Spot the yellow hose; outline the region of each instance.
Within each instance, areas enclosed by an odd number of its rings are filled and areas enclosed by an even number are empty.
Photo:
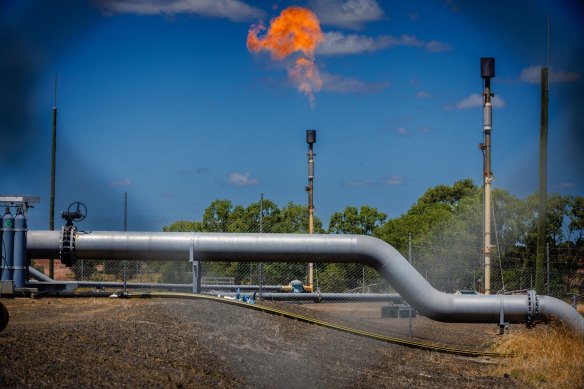
[[[198,299],[224,303],[277,315],[328,328],[360,336],[385,342],[423,350],[432,351],[448,354],[470,357],[492,357],[496,358],[513,357],[512,353],[501,353],[485,351],[466,350],[403,339],[377,334],[332,323],[327,322],[301,315],[257,304],[250,304],[235,300],[232,300],[205,294],[177,293],[173,292],[154,292],[146,294],[130,294],[125,297],[142,297],[175,298]]]

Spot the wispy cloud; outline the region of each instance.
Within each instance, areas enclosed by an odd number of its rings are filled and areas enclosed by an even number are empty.
[[[421,132],[426,134],[431,132],[431,128],[427,127],[421,127],[420,129],[420,133]]]
[[[266,15],[264,11],[238,0],[97,0],[101,7],[107,14],[122,13],[129,13],[145,15],[154,15],[161,14],[165,15],[186,14],[196,14],[205,17],[225,18],[237,22],[256,20]]]
[[[386,185],[400,185],[404,183],[404,180],[402,176],[395,175],[391,175],[382,179],[382,183]]]
[[[325,72],[321,72],[321,79],[323,83],[322,91],[345,94],[352,93],[374,93],[389,87],[390,83],[386,81],[384,82],[366,82],[358,79],[345,77]]]
[[[572,82],[577,81],[581,79],[581,74],[577,72],[556,71],[552,68],[550,68],[549,75],[549,82]],[[541,80],[541,66],[537,65],[533,65],[523,69],[519,76],[519,80],[528,83],[539,84]]]
[[[402,136],[406,137],[410,135],[410,133],[405,127],[401,127],[396,130],[396,132],[401,136]]]
[[[259,185],[259,180],[252,178],[249,172],[243,173],[233,172],[229,174],[228,178],[228,182],[233,185],[242,187],[247,186]]]
[[[379,5],[376,0],[311,0],[308,5],[318,16],[322,24],[336,26],[349,29],[361,29],[366,22],[380,20],[384,18],[384,13],[382,9]]]
[[[421,99],[427,99],[432,97],[432,95],[428,92],[424,91],[420,91],[416,93],[416,98]]]
[[[472,94],[456,103],[453,105],[448,105],[444,107],[446,108],[467,109],[479,107],[483,107],[483,98],[480,94]],[[492,103],[493,108],[502,108],[506,106],[506,103],[502,97],[498,96],[494,96],[491,100],[491,105]]]
[[[373,37],[357,34],[347,34],[337,31],[324,33],[324,41],[319,46],[316,51],[317,54],[330,56],[356,54],[368,52],[374,52],[380,50],[398,46],[414,47],[424,49],[430,52],[452,51],[452,47],[448,44],[435,40],[428,41],[422,40],[413,35],[402,35],[398,37],[387,35],[377,37]]]
[[[391,175],[375,180],[368,179],[360,180],[352,180],[343,182],[341,186],[348,187],[368,187],[390,185],[388,186],[403,185],[404,181],[403,177],[396,175]]]
[[[444,5],[449,11],[454,12],[460,12],[460,8],[456,2],[455,0],[445,0],[444,3]]]
[[[576,187],[576,184],[573,182],[561,182],[561,183],[557,185],[557,188],[561,190],[562,189],[572,189]]]
[[[134,185],[134,183],[131,179],[127,178],[126,178],[110,183],[111,188],[112,187],[128,187]]]

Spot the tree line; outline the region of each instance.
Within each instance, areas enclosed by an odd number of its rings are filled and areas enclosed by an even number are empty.
[[[479,261],[482,256],[483,222],[483,189],[475,185],[471,179],[463,179],[451,185],[439,185],[429,189],[402,215],[390,219],[386,213],[368,205],[348,206],[343,210],[332,214],[326,230],[318,217],[314,217],[315,233],[372,235],[386,241],[402,253],[407,253],[411,244],[416,250],[418,261],[414,266],[430,268],[432,260],[442,259],[447,266],[437,266],[432,277],[446,290],[465,283],[477,289],[477,269],[460,272],[461,267],[468,266],[469,261]],[[535,266],[538,200],[537,193],[522,200],[503,189],[493,189],[492,194],[492,242],[496,247],[493,263],[500,271],[493,271],[494,282],[500,289],[513,290],[529,287],[529,278]],[[290,202],[281,208],[271,200],[265,199],[246,206],[236,205],[224,198],[212,202],[204,211],[201,219],[197,221],[181,220],[164,227],[164,231],[298,233],[308,233],[308,206]],[[546,241],[553,253],[554,273],[550,282],[568,289],[573,285],[582,292],[583,285],[578,270],[584,266],[584,197],[550,194],[547,201],[546,230]],[[376,277],[357,265],[345,266],[319,264],[317,268],[323,281],[332,277],[325,277],[327,273],[334,274],[335,284],[326,288],[340,291],[357,287],[367,279]],[[305,274],[304,265],[295,264],[292,273]],[[235,265],[228,273],[237,274],[238,270]],[[355,277],[361,269],[364,277]],[[270,270],[269,265],[266,274],[269,279]]]

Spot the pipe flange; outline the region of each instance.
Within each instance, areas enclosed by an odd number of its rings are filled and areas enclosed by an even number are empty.
[[[74,264],[76,260],[75,255],[76,231],[77,231],[76,227],[72,225],[68,226],[67,225],[62,227],[62,232],[60,248],[60,259],[62,263],[69,267],[70,267]]]
[[[527,293],[528,305],[527,309],[527,313],[526,326],[529,328],[535,326],[535,322],[538,316],[539,312],[539,300],[535,290],[529,290]]]

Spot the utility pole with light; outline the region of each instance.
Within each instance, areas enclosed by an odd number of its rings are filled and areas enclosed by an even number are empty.
[[[57,143],[56,145],[57,133],[57,76],[55,73],[54,90],[54,105],[52,109],[52,137],[51,170],[50,185],[49,218],[49,230],[54,231],[54,220],[55,190],[56,156],[56,151]],[[49,277],[54,279],[54,258],[49,258]]]
[[[314,160],[313,145],[316,141],[316,130],[312,129],[306,131],[306,142],[308,145],[308,186],[305,188],[308,193],[308,209],[309,215],[308,224],[309,234],[314,234],[314,208],[313,197],[314,165]],[[313,276],[314,264],[309,262],[308,267],[308,287],[310,292],[314,291],[313,284]]]
[[[495,77],[495,58],[481,58],[481,76],[484,82],[483,99],[483,123],[484,143],[480,144],[480,148],[483,153],[484,206],[484,243],[483,247],[484,263],[484,293],[488,295],[491,293],[491,197],[491,183],[492,179],[491,162],[491,142],[492,120],[492,110],[491,97],[495,95],[491,93],[490,84],[490,79]]]

